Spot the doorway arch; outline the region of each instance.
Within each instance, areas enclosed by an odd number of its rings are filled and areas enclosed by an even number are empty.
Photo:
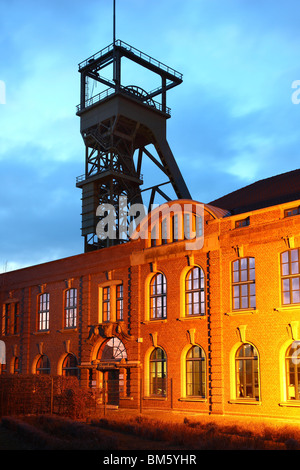
[[[98,364],[97,368],[102,376],[104,387],[105,385],[106,399],[106,403],[110,405],[119,406],[120,393],[123,395],[125,390],[127,377],[127,370],[122,368],[121,364],[127,360],[127,352],[124,343],[117,337],[111,337],[103,344],[99,348],[97,355]]]

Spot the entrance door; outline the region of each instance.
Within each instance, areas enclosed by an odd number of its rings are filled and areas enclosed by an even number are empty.
[[[112,405],[119,405],[119,370],[111,370],[107,371],[107,404]]]

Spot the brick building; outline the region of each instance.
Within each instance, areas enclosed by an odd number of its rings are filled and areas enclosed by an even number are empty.
[[[165,221],[157,209],[156,231],[159,235],[154,244],[150,231],[148,237],[133,236],[129,242],[51,262],[2,274],[0,278],[0,302],[2,310],[2,328],[1,337],[6,349],[6,365],[1,373],[77,375],[83,387],[100,388],[107,379],[109,402],[123,407],[186,410],[208,413],[300,418],[300,367],[298,363],[298,343],[300,339],[300,216],[300,169],[287,173],[260,181],[203,206],[202,226],[195,233],[202,242],[195,250],[195,240],[186,239],[179,229],[173,212],[167,220],[168,229],[164,237]],[[196,229],[197,201],[173,201],[180,207],[189,202],[191,227]],[[147,228],[150,215],[140,224]]]

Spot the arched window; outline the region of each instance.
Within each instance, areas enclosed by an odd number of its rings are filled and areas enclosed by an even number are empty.
[[[200,347],[195,345],[191,347],[186,356],[186,396],[192,396],[205,398],[206,392],[206,377],[205,356],[203,351]]]
[[[287,395],[287,400],[300,400],[300,341],[294,341],[288,349],[286,353],[286,373]]]
[[[69,353],[66,357],[63,362],[62,369],[62,375],[65,376],[78,376],[78,364],[77,359],[74,354]]]
[[[97,358],[104,362],[109,361],[120,361],[127,358],[127,354],[126,349],[123,343],[120,339],[116,337],[113,337],[109,339],[105,345],[104,349],[100,348]]]
[[[256,301],[255,278],[255,260],[252,256],[248,258],[240,258],[232,263],[232,287],[233,309],[245,309],[256,308]]]
[[[50,362],[47,356],[45,355],[41,355],[37,362],[36,367],[36,374],[39,375],[43,375],[50,374]]]
[[[20,372],[20,368],[19,357],[15,357],[13,363],[13,373],[15,374],[19,374]]]
[[[299,249],[292,249],[281,254],[281,266],[282,288],[282,304],[291,304],[300,303],[300,268]]]
[[[165,353],[162,348],[157,347],[153,351],[150,356],[150,369],[149,367],[150,375],[150,395],[155,396],[166,396],[166,388],[167,370],[166,372],[167,359]]]
[[[166,318],[167,314],[166,288],[167,288],[166,280],[165,276],[161,273],[156,273],[153,277],[150,283],[150,318],[155,319]]]
[[[65,328],[75,328],[77,324],[77,289],[73,288],[69,288],[65,293]]]
[[[205,315],[205,300],[204,277],[204,273],[202,269],[196,266],[189,270],[186,276],[185,283],[185,302],[186,316],[193,315]]]
[[[238,350],[236,354],[235,360],[236,366],[236,398],[241,399],[248,399],[259,400],[259,386],[258,363],[258,354],[256,348],[250,344],[244,343]]]

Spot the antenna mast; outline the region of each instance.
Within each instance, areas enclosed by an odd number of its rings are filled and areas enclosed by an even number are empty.
[[[113,44],[115,47],[116,35],[116,0],[113,0]]]

